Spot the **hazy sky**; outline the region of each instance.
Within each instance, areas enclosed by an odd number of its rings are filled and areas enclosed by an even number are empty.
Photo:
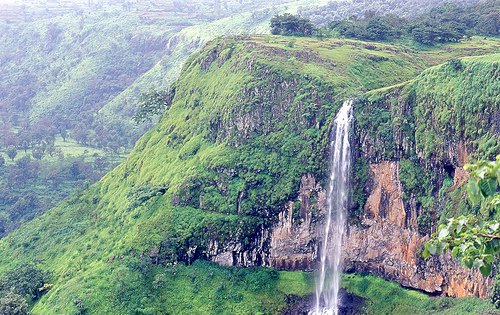
[[[28,3],[31,1],[27,0],[0,0],[0,4],[20,4],[28,2]],[[69,0],[69,1],[81,3],[81,2],[85,0]]]

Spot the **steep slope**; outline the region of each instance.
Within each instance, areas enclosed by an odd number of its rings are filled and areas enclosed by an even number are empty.
[[[207,259],[224,265],[241,266],[270,266],[289,269],[312,269],[317,253],[318,235],[315,231],[322,219],[322,183],[326,174],[327,146],[331,121],[344,98],[361,95],[365,91],[411,80],[427,67],[426,55],[391,45],[343,40],[296,39],[266,36],[220,38],[189,58],[178,81],[174,84],[171,104],[159,124],[139,140],[128,159],[96,184],[0,241],[0,274],[15,266],[34,261],[53,274],[53,288],[33,307],[34,314],[55,314],[76,312],[82,303],[91,314],[152,313],[155,305],[171,313],[188,312],[193,308],[215,313],[222,309],[246,312],[278,312],[284,308],[286,294],[305,292],[292,281],[277,289],[275,283],[288,279],[268,269],[257,275],[245,271],[212,269],[199,263],[187,271],[176,263]],[[385,150],[381,147],[372,146],[374,159]],[[185,301],[198,296],[187,304],[176,304],[175,297]],[[369,124],[375,128],[386,126],[375,120]],[[195,276],[206,269],[209,278]],[[241,290],[235,296],[230,294],[237,285]],[[191,293],[179,288],[193,288]],[[199,297],[194,290],[203,291]],[[214,290],[204,291],[210,285]]]

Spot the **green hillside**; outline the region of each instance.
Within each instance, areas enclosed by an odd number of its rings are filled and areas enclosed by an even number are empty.
[[[199,262],[187,267],[182,263],[208,258],[209,243],[216,241],[221,245],[237,242],[250,251],[254,246],[257,232],[271,225],[285,202],[295,198],[301,175],[310,173],[323,180],[326,173],[326,147],[331,121],[344,98],[361,96],[364,92],[413,79],[431,64],[449,57],[474,53],[459,44],[445,47],[446,54],[413,51],[396,46],[350,40],[297,38],[266,36],[243,36],[217,39],[189,58],[173,88],[175,95],[160,123],[140,139],[127,160],[86,191],[76,194],[57,207],[0,240],[0,274],[20,265],[35,263],[52,274],[50,282],[54,286],[34,305],[33,314],[69,314],[86,312],[90,314],[153,314],[159,311],[175,314],[197,309],[207,313],[276,313],[286,306],[286,294],[308,295],[311,283],[307,275],[279,273],[268,269],[226,269]],[[483,58],[463,61],[468,76],[487,77],[498,72],[498,54]],[[427,71],[415,80],[416,87],[431,79],[433,86],[452,86],[461,79],[445,83],[438,69]],[[481,97],[481,103],[498,102],[498,94],[484,93],[481,84],[471,97]],[[442,93],[430,94],[430,98],[453,96],[454,89],[442,88]],[[476,39],[479,49],[497,50],[497,41],[487,41],[482,47]],[[426,121],[414,121],[418,130]]]
[[[127,3],[133,7],[107,5],[87,8],[86,0],[83,7],[43,13],[44,8],[38,8],[35,13],[46,18],[32,18],[27,14],[19,17],[28,21],[9,24],[0,22],[0,71],[4,74],[0,85],[0,193],[4,196],[0,200],[0,237],[51,208],[69,195],[95,181],[121,161],[141,136],[153,126],[149,121],[138,125],[130,118],[136,113],[141,94],[154,90],[164,90],[178,77],[183,64],[190,54],[215,37],[228,34],[267,33],[269,18],[275,13],[287,11],[295,12],[299,6],[307,6],[307,0],[286,0],[274,1],[272,6],[266,1],[225,1],[225,6],[217,6],[217,1],[188,0],[182,4],[167,2],[158,7],[155,3]],[[15,154],[13,159],[8,158],[10,153]],[[22,172],[27,168],[34,172]]]

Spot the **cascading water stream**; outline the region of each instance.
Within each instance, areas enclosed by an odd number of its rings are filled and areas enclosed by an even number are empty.
[[[320,276],[316,288],[316,300],[315,309],[310,312],[311,315],[318,315],[322,314],[327,315],[338,315],[339,309],[339,298],[340,280],[342,271],[341,262],[341,253],[342,239],[346,224],[349,190],[349,181],[351,162],[351,150],[349,140],[349,131],[352,118],[352,100],[346,100],[336,116],[330,137],[330,174],[327,201],[328,210],[325,226],[324,238],[321,251],[321,265]]]

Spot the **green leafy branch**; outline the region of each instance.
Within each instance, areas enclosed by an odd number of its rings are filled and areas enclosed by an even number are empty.
[[[478,163],[466,165],[465,169],[470,172],[470,180],[467,187],[467,190],[470,201],[474,204],[480,204],[481,208],[480,213],[487,217],[495,215],[500,209],[500,194],[498,191],[500,184],[500,155],[498,155],[495,161],[479,161]]]
[[[498,190],[500,183],[500,154],[495,161],[481,161],[475,164],[467,165],[465,169],[470,171],[470,180],[467,187],[468,197],[473,204],[480,204],[480,211],[484,218],[478,217],[472,215],[449,219],[447,224],[439,226],[438,231],[432,235],[431,240],[426,243],[423,254],[425,259],[433,255],[443,253],[449,250],[452,256],[457,259],[468,268],[478,268],[483,275],[487,276],[491,274],[493,264],[500,254],[500,221],[496,218],[500,205],[500,194]]]

